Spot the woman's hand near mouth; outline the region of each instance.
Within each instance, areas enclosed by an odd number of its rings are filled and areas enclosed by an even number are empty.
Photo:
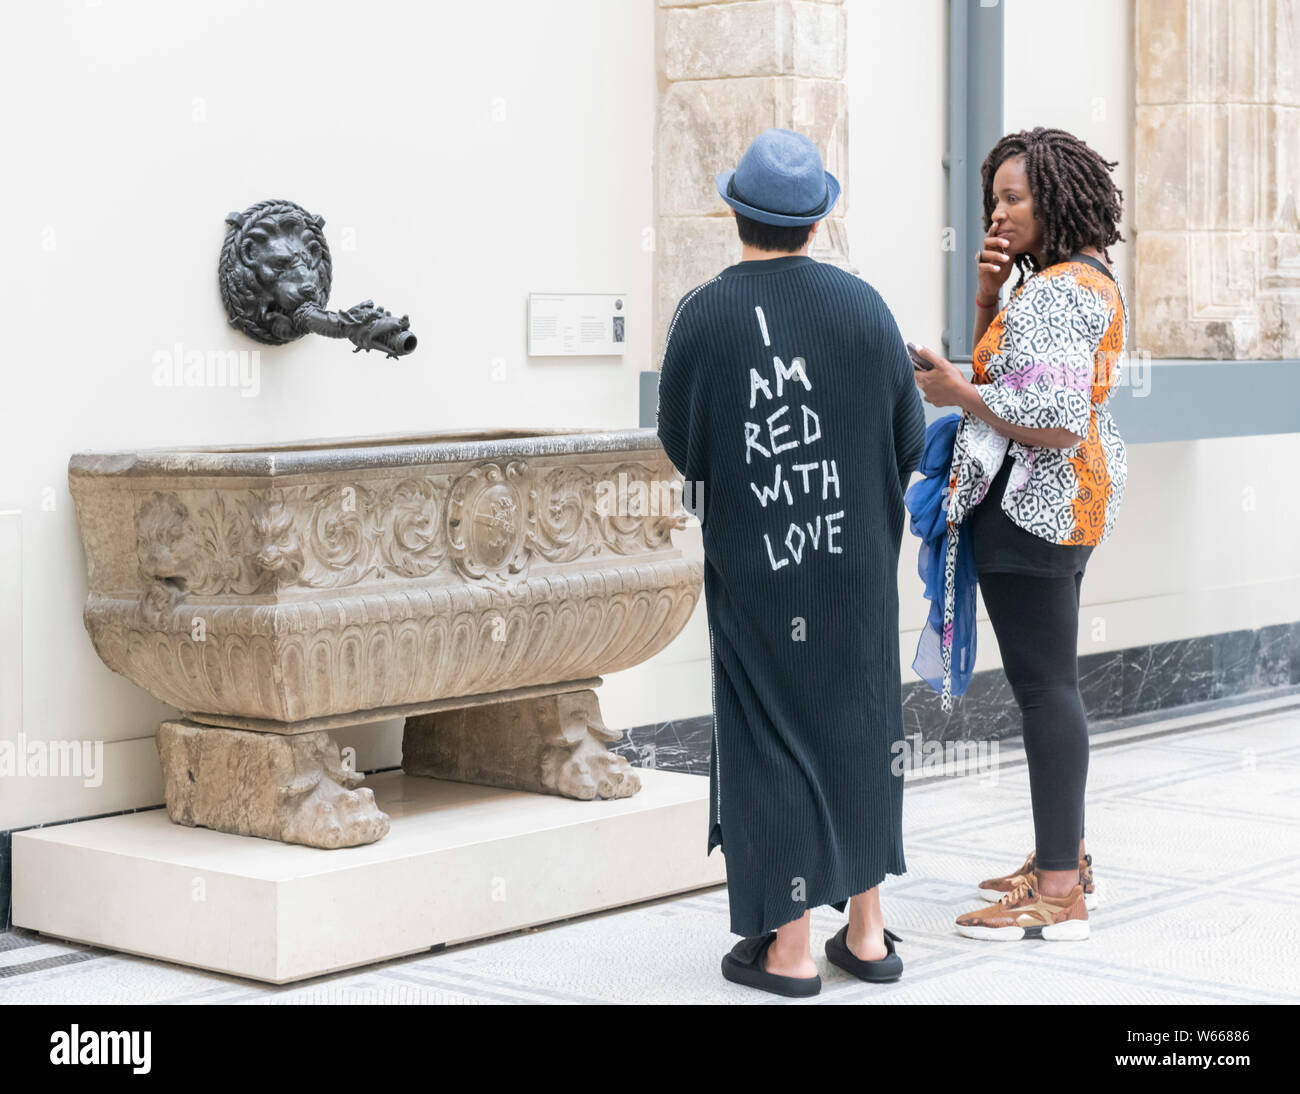
[[[1001,289],[1007,280],[1014,266],[1011,255],[1009,238],[1003,232],[1001,222],[995,222],[990,229],[990,234],[985,238],[982,250],[977,254],[978,294],[979,300],[996,302]]]

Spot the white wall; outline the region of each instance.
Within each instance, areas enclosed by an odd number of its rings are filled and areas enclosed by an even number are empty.
[[[0,829],[161,801],[151,734],[168,709],[100,664],[83,629],[84,563],[65,475],[73,451],[270,440],[509,424],[632,427],[638,423],[638,372],[648,367],[652,254],[641,249],[642,230],[652,223],[653,3],[600,0],[495,0],[491,3],[287,2],[108,0],[7,6],[0,99],[8,156],[0,185],[7,215],[3,297],[7,309],[5,419],[0,435],[0,510],[22,510],[22,613],[0,613],[0,654],[22,629],[23,727],[28,737],[106,740],[107,779],[98,792],[55,778],[0,780]],[[346,307],[368,297],[410,318],[422,344],[411,358],[390,362],[317,337],[263,352],[260,395],[153,386],[151,356],[178,343],[189,349],[253,348],[226,325],[215,282],[226,213],[268,197],[287,197],[324,216],[334,259],[333,304]],[[529,290],[624,291],[632,305],[626,359],[528,361],[523,318]],[[392,728],[364,735],[361,764],[396,761]],[[493,380],[493,358],[504,358],[504,379]],[[11,739],[19,731],[10,715],[0,732]]]
[[[847,86],[849,102],[849,204],[846,219],[850,259],[860,275],[881,292],[906,339],[934,347],[943,345],[945,255],[941,248],[945,220],[945,177],[942,160],[946,150],[946,1],[934,0],[905,4],[875,0],[847,0]]]

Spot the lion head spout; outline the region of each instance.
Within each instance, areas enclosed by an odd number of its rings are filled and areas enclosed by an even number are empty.
[[[276,345],[290,342],[304,333],[293,322],[294,313],[306,303],[324,309],[329,299],[332,269],[329,251],[322,231],[324,219],[287,200],[267,200],[225,218],[229,229],[221,254],[218,271],[221,293],[231,324],[259,342]]]

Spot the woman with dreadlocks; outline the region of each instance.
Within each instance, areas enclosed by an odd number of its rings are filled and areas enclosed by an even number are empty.
[[[979,884],[979,896],[994,903],[957,918],[958,932],[972,938],[1073,940],[1089,937],[1088,908],[1095,906],[1095,885],[1083,838],[1084,797],[1089,754],[1087,722],[1078,686],[1077,637],[1081,581],[1090,553],[1112,532],[1126,480],[1126,453],[1106,402],[1116,382],[1128,331],[1128,304],[1110,269],[1109,246],[1120,240],[1121,196],[1109,173],[1113,166],[1083,141],[1060,129],[1036,128],[1002,137],[982,164],[985,239],[979,253],[972,383],[953,364],[927,349],[919,351],[934,369],[916,369],[916,381],[928,403],[961,408],[948,483],[947,550],[955,558],[958,535],[969,535],[979,584],[1013,693],[1021,712],[1036,845],[1020,868]],[[1006,306],[999,311],[999,293],[1015,267],[1020,273]],[[953,597],[947,589],[944,624],[948,634]]]

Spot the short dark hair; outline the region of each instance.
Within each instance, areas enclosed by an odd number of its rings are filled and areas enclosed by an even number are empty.
[[[797,252],[807,243],[812,229],[812,225],[791,226],[777,226],[755,220],[736,211],[735,215],[740,239],[743,244],[760,250],[780,252]]]

